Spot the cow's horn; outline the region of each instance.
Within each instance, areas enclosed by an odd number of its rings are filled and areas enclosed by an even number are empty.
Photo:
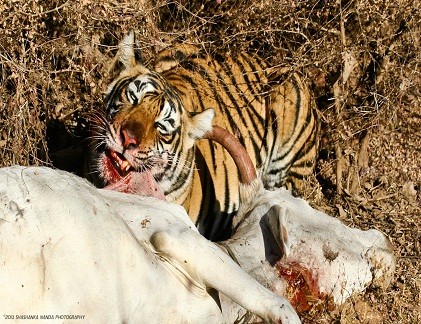
[[[236,137],[229,132],[225,129],[221,127],[217,126],[213,126],[213,129],[205,134],[204,138],[212,140],[217,142],[223,146],[229,153],[233,159],[239,171],[240,179],[241,183],[247,185],[252,183],[257,177],[256,170],[250,157],[246,150]]]

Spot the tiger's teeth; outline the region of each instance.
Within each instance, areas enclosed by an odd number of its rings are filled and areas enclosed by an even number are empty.
[[[124,160],[126,161],[122,161],[120,165],[121,170],[123,170],[128,171],[130,168],[130,163],[129,165],[128,161]]]

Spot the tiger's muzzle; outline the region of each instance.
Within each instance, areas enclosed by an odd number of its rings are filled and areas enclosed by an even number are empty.
[[[156,182],[150,169],[146,169],[142,171],[135,170],[132,166],[122,154],[107,148],[100,158],[100,167],[102,170],[102,174],[108,185],[104,188],[132,194],[154,197],[162,200],[166,200],[164,193]]]

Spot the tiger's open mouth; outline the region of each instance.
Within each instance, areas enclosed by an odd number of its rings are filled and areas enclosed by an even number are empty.
[[[102,175],[107,182],[106,189],[127,193],[138,194],[136,195],[154,197],[162,200],[166,200],[165,195],[155,180],[150,169],[142,170],[144,171],[137,170],[131,165],[123,155],[110,149],[106,149],[101,164]]]
[[[105,150],[105,154],[110,161],[115,170],[118,172],[121,177],[125,177],[130,171],[135,171],[135,170],[123,155],[123,154],[117,152],[110,149]]]

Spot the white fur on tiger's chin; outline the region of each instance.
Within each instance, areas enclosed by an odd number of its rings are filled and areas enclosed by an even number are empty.
[[[163,192],[154,179],[151,171],[147,170],[142,172],[129,172],[129,174],[119,180],[119,181],[106,186],[104,189],[112,190],[124,193],[128,193],[148,197],[153,197],[162,200],[167,200]]]
[[[161,188],[154,179],[152,170],[138,171],[131,171],[124,175],[121,175],[121,171],[117,170],[110,158],[104,153],[102,153],[98,164],[101,175],[107,184],[104,189],[119,191],[118,192],[134,194],[141,196],[153,197],[162,200],[167,200]],[[127,165],[130,166],[127,161],[122,161],[127,163],[128,165],[122,164],[120,168],[127,169]]]

